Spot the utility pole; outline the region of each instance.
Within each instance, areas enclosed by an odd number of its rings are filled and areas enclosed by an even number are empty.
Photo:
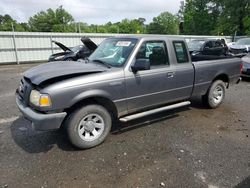
[[[13,23],[11,23],[13,35],[13,44],[15,52],[16,61],[19,66],[19,64],[18,53],[16,45],[16,39],[14,27]]]
[[[65,21],[65,17],[61,17],[63,18],[63,23],[64,33],[65,31],[65,25],[66,25]]]
[[[77,23],[75,23],[75,31],[77,34]]]
[[[80,21],[78,24],[79,33],[81,33]]]

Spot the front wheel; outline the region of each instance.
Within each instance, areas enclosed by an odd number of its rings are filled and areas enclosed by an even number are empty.
[[[75,111],[71,114],[69,116],[67,120],[66,119],[67,132],[70,140],[72,144],[79,148],[84,149],[93,147],[98,145],[102,143],[110,132],[112,122],[111,117],[108,111],[103,107],[99,105],[89,105]]]
[[[207,95],[202,96],[203,102],[210,108],[217,108],[223,101],[225,97],[225,93],[226,89],[224,81],[218,80],[214,82],[213,82],[209,89],[208,90],[206,94]]]

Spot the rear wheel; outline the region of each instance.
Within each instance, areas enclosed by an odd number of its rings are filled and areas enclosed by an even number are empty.
[[[222,80],[218,80],[214,82],[213,82],[209,89],[208,90],[206,94],[207,95],[202,96],[203,101],[205,105],[206,105],[210,108],[217,108],[223,101],[225,97],[225,93],[226,89],[225,84]]]
[[[68,136],[72,144],[82,149],[90,148],[98,145],[102,143],[110,132],[112,122],[111,119],[109,112],[103,107],[99,105],[89,105],[84,107],[77,110],[71,114],[69,116],[66,122]]]

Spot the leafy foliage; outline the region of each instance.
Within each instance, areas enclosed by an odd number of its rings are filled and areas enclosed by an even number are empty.
[[[83,22],[74,22],[74,17],[61,6],[54,10],[50,9],[40,12],[29,18],[28,23],[19,23],[8,15],[0,15],[0,31],[12,31],[13,28],[16,31],[54,32],[74,32],[97,33],[128,33],[137,34],[141,33],[160,34],[176,34],[181,33],[181,34],[204,35],[250,35],[250,0],[186,0],[181,1],[181,3],[179,12],[175,15],[168,12],[162,12],[159,16],[155,17],[151,23],[145,24],[146,20],[145,18],[131,19],[133,20],[124,19],[119,22],[113,23],[109,22],[102,25],[95,25],[93,24],[89,25]]]
[[[24,31],[26,30],[25,25],[24,23],[18,24],[10,15],[6,14],[7,15],[0,15],[0,31],[12,31],[12,25],[14,29],[14,30],[19,31]]]
[[[216,24],[216,20],[218,15],[217,11],[213,10],[214,6],[216,6],[215,4],[208,0],[187,0],[184,11],[184,33],[187,34],[208,35],[212,34]]]
[[[153,22],[150,23],[147,28],[147,32],[151,34],[178,34],[179,30],[179,21],[177,17],[168,12],[163,12],[158,16],[153,18]]]
[[[219,31],[225,34],[229,34],[236,33],[239,35],[242,35],[249,34],[250,24],[249,16],[250,14],[250,4],[249,0],[222,0],[217,2],[221,10],[221,12],[220,17],[219,17],[217,26]]]
[[[28,22],[30,27],[32,31],[47,32],[67,32],[72,31],[72,25],[70,25],[74,20],[71,14],[70,14],[60,6],[60,7],[55,10],[49,9],[45,12],[46,11],[42,11],[31,17],[30,18]]]
[[[245,35],[250,33],[250,20],[248,16],[250,15],[250,11],[249,0],[190,0],[186,0],[186,2],[183,13],[184,21],[184,33],[187,34],[210,35],[210,34],[217,35],[233,35],[236,33],[239,35]]]

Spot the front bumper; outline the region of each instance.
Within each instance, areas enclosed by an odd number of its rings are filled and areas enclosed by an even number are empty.
[[[41,130],[43,131],[48,130],[52,130],[59,129],[64,119],[67,114],[66,112],[57,113],[45,114],[40,113],[35,111],[30,108],[23,105],[17,94],[16,97],[16,103],[19,109],[22,113],[25,118],[32,122],[33,127],[37,130]]]

